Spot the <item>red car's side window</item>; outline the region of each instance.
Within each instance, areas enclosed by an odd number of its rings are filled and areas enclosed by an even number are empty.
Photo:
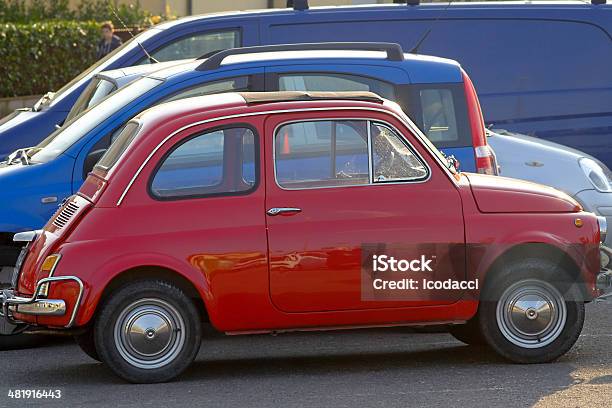
[[[399,181],[413,181],[426,179],[428,175],[428,170],[422,161],[394,130],[387,126],[379,123],[370,123],[370,130],[372,149],[373,182],[377,183]]]
[[[368,144],[367,121],[336,121],[322,120],[320,121],[308,121],[292,123],[281,126],[277,131],[275,137],[275,157],[276,175],[279,185],[289,189],[367,184],[369,180],[368,172]]]
[[[405,182],[425,180],[429,175],[429,169],[411,146],[389,126],[381,123],[364,120],[313,120],[289,123],[280,126],[275,133],[275,174],[278,185],[286,189],[294,189],[351,186],[388,182]]]
[[[256,135],[254,129],[246,127],[228,127],[215,129],[186,138],[178,143],[161,159],[149,183],[149,190],[154,199],[165,200],[248,193],[256,187],[258,174],[257,170],[258,164],[257,160]]]

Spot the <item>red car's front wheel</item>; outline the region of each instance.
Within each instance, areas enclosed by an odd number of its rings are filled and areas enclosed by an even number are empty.
[[[546,259],[528,258],[508,263],[492,280],[487,283],[483,292],[483,299],[479,308],[479,322],[481,332],[487,343],[498,353],[509,360],[520,363],[540,363],[554,360],[567,352],[577,340],[583,327],[584,317],[584,303],[578,285],[569,278],[567,273],[559,264]]]

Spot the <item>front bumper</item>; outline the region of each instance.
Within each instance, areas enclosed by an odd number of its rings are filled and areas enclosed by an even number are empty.
[[[82,282],[78,277],[72,276],[61,276],[57,277],[50,277],[42,279],[38,282],[33,295],[29,298],[25,297],[16,296],[14,290],[7,289],[0,291],[0,299],[1,311],[0,316],[12,324],[21,324],[25,323],[14,318],[14,313],[18,313],[39,316],[64,316],[67,311],[66,302],[61,299],[47,299],[41,297],[42,288],[44,284],[61,281],[73,281],[77,283],[79,287],[79,292],[73,309],[68,322],[64,327],[69,329],[74,324],[81,301],[84,286]]]
[[[599,296],[595,299],[601,301],[604,300],[612,300],[612,270],[608,269],[610,266],[612,258],[612,249],[602,245],[600,249],[602,260],[602,267],[599,273],[596,278],[596,288],[603,293]]]

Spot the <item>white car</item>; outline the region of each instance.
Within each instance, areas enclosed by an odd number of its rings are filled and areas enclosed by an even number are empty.
[[[608,167],[593,157],[578,150],[563,145],[533,137],[498,129],[488,130],[488,142],[496,154],[501,176],[516,178],[535,182],[553,187],[570,195],[574,198],[588,211],[606,217],[608,225],[612,225],[612,173]],[[612,246],[612,234],[609,234],[605,242],[606,246]]]

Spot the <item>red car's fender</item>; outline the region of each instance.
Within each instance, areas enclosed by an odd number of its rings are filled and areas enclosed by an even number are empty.
[[[81,326],[88,324],[100,304],[105,289],[115,280],[125,273],[138,269],[147,268],[163,269],[179,276],[191,284],[205,304],[212,298],[209,285],[204,276],[185,262],[164,254],[148,252],[133,252],[113,258],[107,258],[107,262],[98,264],[98,260],[102,261],[106,258],[95,254],[100,252],[99,243],[89,242],[84,242],[77,244],[66,244],[59,247],[62,254],[61,266],[58,270],[59,274],[65,276],[74,274],[82,280],[84,285],[84,292],[80,303],[80,307],[74,325]],[[64,326],[73,310],[73,305],[77,295],[75,283],[68,282],[52,284],[49,297],[69,300],[67,314],[61,317],[39,317],[37,323],[52,326]],[[89,265],[83,260],[90,260]]]

